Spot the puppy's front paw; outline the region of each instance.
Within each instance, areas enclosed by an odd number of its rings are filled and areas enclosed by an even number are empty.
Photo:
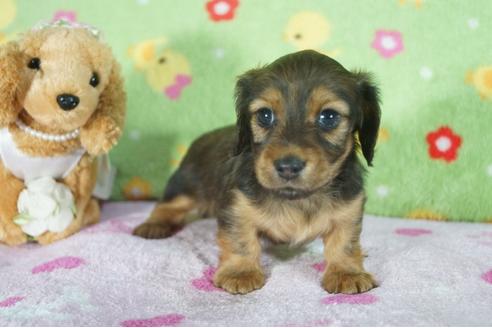
[[[133,235],[148,239],[161,239],[169,237],[176,232],[177,228],[168,224],[158,223],[144,223],[136,227],[133,231]]]
[[[262,271],[256,268],[251,268],[251,270],[243,271],[238,271],[231,268],[224,268],[226,269],[219,268],[214,277],[214,285],[232,294],[245,294],[260,288],[265,284],[265,277]]]
[[[322,280],[322,287],[330,293],[336,293],[351,294],[362,293],[367,291],[377,286],[377,285],[372,276],[368,273],[364,271],[356,273],[348,272],[333,272],[327,271]]]

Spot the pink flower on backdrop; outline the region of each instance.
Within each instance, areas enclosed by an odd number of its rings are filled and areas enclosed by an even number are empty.
[[[225,20],[232,20],[234,17],[235,11],[239,4],[239,0],[211,0],[206,3],[206,10],[208,11],[209,17],[213,21],[217,22]]]
[[[403,43],[402,34],[398,31],[380,30],[376,30],[375,37],[371,46],[385,59],[389,59],[393,57],[397,54],[403,51],[404,47]]]
[[[56,11],[53,17],[52,22],[54,22],[58,20],[63,20],[74,23],[77,19],[77,15],[75,11],[66,10],[68,11],[62,10]]]
[[[418,228],[400,228],[395,230],[395,233],[401,235],[414,237],[427,234],[431,234],[432,232],[431,230]]]
[[[0,308],[10,307],[15,305],[17,303],[24,299],[24,297],[16,296],[12,297],[10,297],[2,301],[0,301]]]
[[[163,315],[155,317],[148,319],[133,319],[122,321],[121,325],[125,327],[156,327],[171,326],[175,326],[179,324],[185,317],[179,314],[171,314],[167,315]]]
[[[220,291],[222,291],[222,289],[215,287],[213,283],[213,274],[214,276],[216,270],[215,268],[210,266],[206,268],[203,272],[203,276],[197,279],[193,279],[191,283],[194,288],[207,292]]]

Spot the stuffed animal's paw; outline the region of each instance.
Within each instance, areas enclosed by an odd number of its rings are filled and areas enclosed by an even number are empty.
[[[2,242],[10,246],[15,246],[23,244],[27,242],[27,237],[25,233],[23,232],[19,226],[12,224],[2,230],[0,226],[0,242]]]
[[[91,155],[95,156],[106,153],[116,144],[122,132],[120,128],[112,118],[108,117],[101,117],[88,124],[88,125],[81,130],[81,141],[82,145]]]
[[[62,239],[68,236],[67,235],[65,232],[56,233],[54,232],[47,232],[36,238],[37,242],[42,245],[46,245]]]

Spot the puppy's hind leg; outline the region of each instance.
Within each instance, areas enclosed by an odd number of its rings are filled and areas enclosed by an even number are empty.
[[[164,200],[156,204],[148,219],[142,224],[136,227],[133,232],[133,235],[149,239],[157,239],[166,238],[174,234],[180,228],[185,225],[185,221],[188,214],[196,208],[197,203],[194,197],[190,193],[186,192],[185,183],[179,171],[170,179],[164,196]]]
[[[147,221],[135,228],[132,235],[134,235],[149,239],[156,239],[167,238],[184,225],[187,214],[195,208],[194,200],[188,196],[184,195],[180,195],[168,201],[161,202],[156,205]]]

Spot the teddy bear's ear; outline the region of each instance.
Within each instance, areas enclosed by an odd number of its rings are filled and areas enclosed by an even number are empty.
[[[28,86],[28,77],[26,72],[27,56],[21,51],[18,42],[12,41],[0,46],[0,127],[5,126],[15,121],[22,108],[22,105],[19,100],[23,98]]]
[[[81,130],[81,141],[82,145],[90,154],[95,156],[108,152],[117,142],[122,133],[125,119],[126,105],[126,95],[124,89],[124,83],[121,74],[119,64],[113,59],[112,67],[108,81],[105,88],[100,95],[98,105],[95,112],[86,124]]]

